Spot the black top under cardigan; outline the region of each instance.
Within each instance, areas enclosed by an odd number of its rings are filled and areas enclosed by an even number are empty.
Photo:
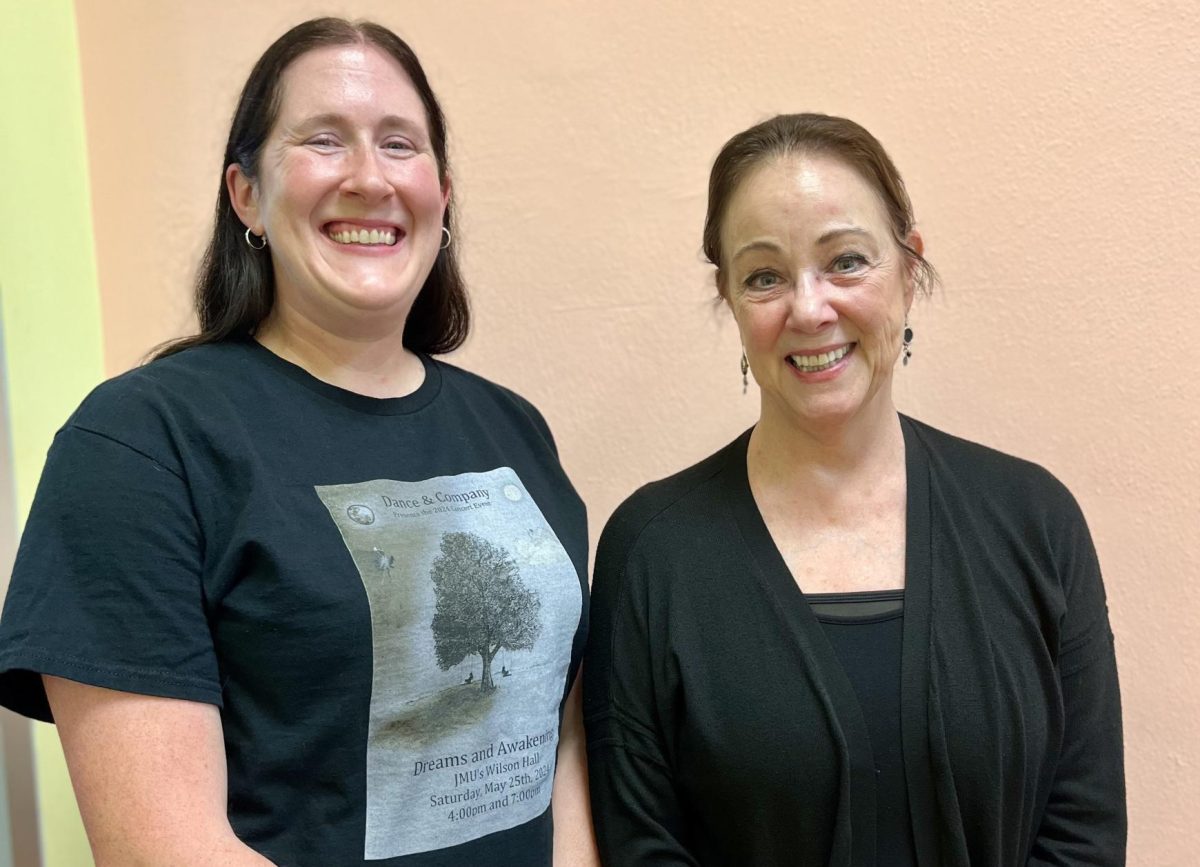
[[[746,470],[748,432],[706,461],[636,492],[611,518],[598,545],[583,693],[594,817],[602,857],[608,865],[871,865],[876,863],[873,759],[863,713],[832,648],[774,545],[750,492]],[[907,540],[902,661],[901,730],[914,833],[920,865],[1123,865],[1126,830],[1120,704],[1113,647],[1098,564],[1083,516],[1069,492],[1043,469],[902,417],[907,467]]]

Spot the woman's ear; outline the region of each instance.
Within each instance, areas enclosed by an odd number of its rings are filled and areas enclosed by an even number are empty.
[[[715,282],[719,297],[732,311],[732,302],[726,281],[728,276],[722,269],[718,268],[715,274]]]
[[[907,245],[921,257],[924,253],[924,242],[919,230],[914,228],[910,232],[906,240]]]
[[[915,290],[918,282],[917,273],[920,264],[912,259],[911,255],[909,255],[905,293],[905,307],[906,311],[910,308],[915,295]],[[924,243],[920,232],[914,228],[908,234],[906,241],[908,248],[918,256],[923,258],[924,250]]]
[[[232,206],[241,221],[254,235],[263,235],[265,229],[260,218],[257,185],[248,177],[239,164],[233,163],[226,168],[225,179]]]

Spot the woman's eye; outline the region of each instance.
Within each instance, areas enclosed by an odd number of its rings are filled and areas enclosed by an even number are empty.
[[[749,288],[763,290],[777,287],[782,282],[780,276],[770,271],[761,271],[750,275],[745,281],[745,285]]]
[[[399,152],[411,152],[415,149],[411,142],[404,140],[389,140],[384,145],[384,149]]]
[[[832,269],[835,273],[842,274],[848,274],[853,273],[865,266],[867,262],[866,258],[859,254],[854,253],[852,254],[844,254],[835,259],[832,265]]]
[[[309,139],[308,144],[312,146],[323,148],[328,148],[336,146],[337,142],[332,136],[325,135],[321,135]]]

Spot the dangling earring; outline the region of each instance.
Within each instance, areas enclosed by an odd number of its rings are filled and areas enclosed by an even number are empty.
[[[268,246],[268,243],[265,231],[259,239],[261,240],[261,244],[255,244],[251,239],[255,237],[259,237],[252,234],[251,229],[247,226],[244,237],[247,244],[252,250],[259,251]]]
[[[743,395],[747,394],[748,386],[748,376],[749,366],[747,357],[743,348],[740,361],[740,368],[742,376],[743,391]]]
[[[452,242],[452,236],[450,231],[447,227],[443,226],[441,230],[445,237],[444,243],[440,244],[439,250],[445,250],[449,248]]]
[[[909,326],[906,317],[903,335],[902,348],[902,364],[906,367],[912,355],[911,346],[911,342],[913,341],[914,333],[911,327]]]

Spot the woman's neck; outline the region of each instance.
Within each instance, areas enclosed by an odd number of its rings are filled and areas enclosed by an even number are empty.
[[[321,381],[367,397],[386,398],[402,397],[417,391],[424,379],[424,367],[419,357],[403,346],[403,322],[396,328],[368,333],[339,334],[321,327],[306,318],[276,308],[259,326],[254,336],[260,344],[276,355],[302,368]]]
[[[752,491],[760,502],[789,503],[788,509],[814,510],[834,519],[841,511],[859,508],[865,503],[893,499],[904,490],[904,443],[898,415],[889,396],[880,395],[875,404],[848,421],[823,425],[809,425],[779,413],[765,412],[752,433],[747,454],[747,468]]]

